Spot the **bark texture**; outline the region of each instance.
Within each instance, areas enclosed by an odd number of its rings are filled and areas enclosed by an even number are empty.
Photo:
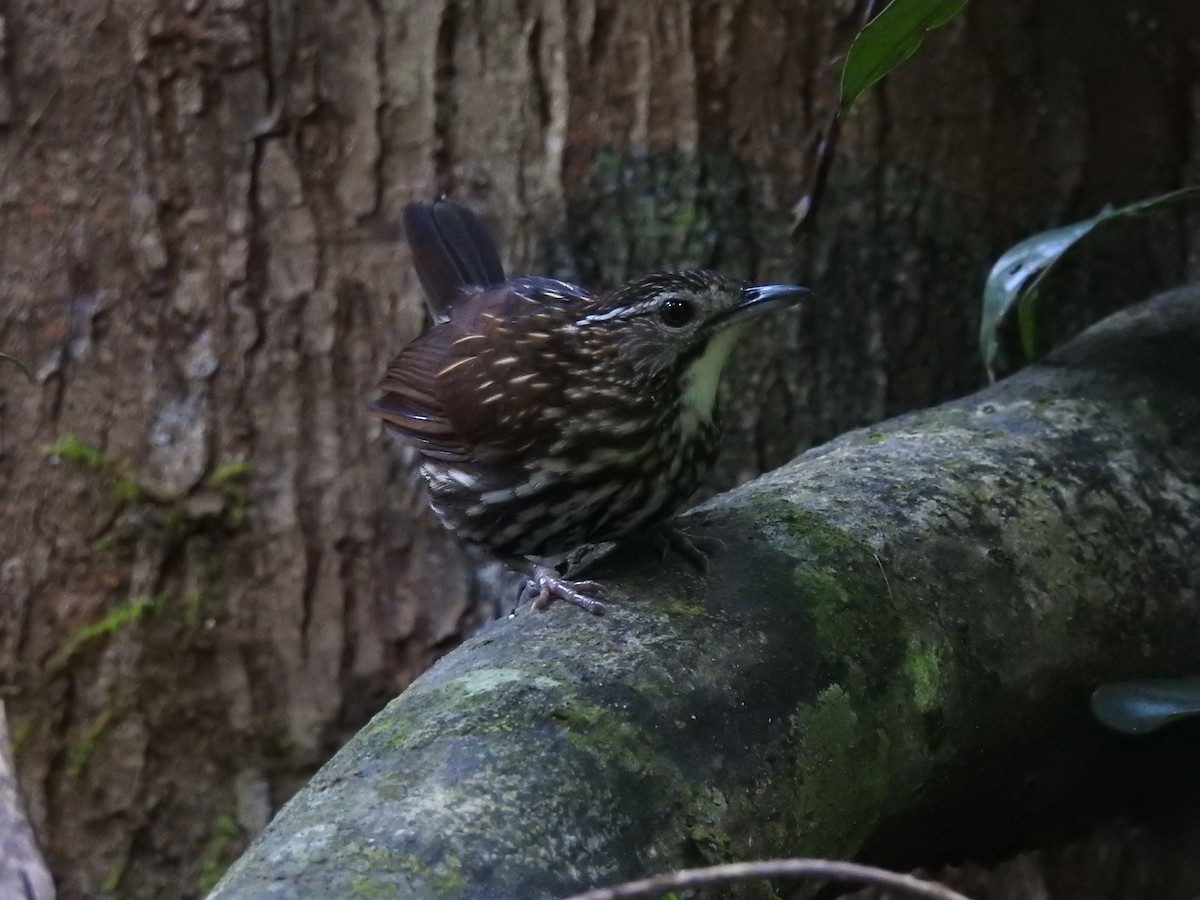
[[[350,896],[545,898],[703,861],[796,855],[849,857],[889,820],[977,826],[1008,837],[1046,806],[1097,789],[1077,764],[1106,738],[1087,712],[1090,692],[1100,681],[1194,669],[1200,625],[1200,299],[1200,288],[1173,293],[1105,321],[1041,365],[966,399],[848,434],[700,508],[690,521],[729,544],[707,579],[665,569],[653,557],[629,558],[606,578],[618,598],[600,620],[564,608],[496,623],[445,657],[372,721],[292,800],[215,890],[215,898]],[[898,832],[927,853],[911,827]]]
[[[0,668],[24,798],[64,896],[198,894],[341,739],[493,609],[494,583],[429,517],[411,460],[386,443],[362,409],[388,357],[421,327],[420,302],[393,224],[403,201],[447,190],[489,214],[514,266],[605,284],[655,265],[716,265],[735,275],[815,281],[823,307],[748,338],[731,378],[730,439],[713,487],[728,487],[850,427],[964,392],[981,378],[973,345],[981,275],[1000,248],[1031,231],[1192,180],[1200,170],[1195,43],[1200,29],[1190,0],[976,2],[848,121],[820,231],[797,245],[787,237],[788,210],[803,186],[808,145],[832,104],[832,59],[856,26],[845,3],[759,0],[522,0],[181,0],[5,0],[0,10],[0,348],[30,362],[38,382],[29,388],[8,365],[0,369]],[[1128,245],[1075,278],[1091,316],[1197,267],[1195,230]]]

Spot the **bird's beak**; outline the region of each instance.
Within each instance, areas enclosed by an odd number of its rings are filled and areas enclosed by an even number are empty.
[[[748,286],[743,291],[741,301],[725,313],[721,318],[727,322],[734,320],[742,320],[751,316],[785,308],[795,305],[805,297],[811,295],[812,291],[804,286],[783,284]]]
[[[744,289],[742,301],[734,308],[738,315],[770,311],[794,305],[804,297],[812,293],[807,287],[785,284],[772,284],[774,285],[751,286]]]

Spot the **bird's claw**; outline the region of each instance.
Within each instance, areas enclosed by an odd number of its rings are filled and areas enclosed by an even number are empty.
[[[564,578],[551,568],[538,565],[528,577],[521,593],[520,602],[530,601],[534,609],[546,609],[556,600],[560,599],[577,606],[594,615],[602,615],[605,611],[605,604],[593,595],[603,595],[606,589],[596,581],[571,581]]]
[[[673,550],[682,556],[703,574],[708,574],[710,567],[710,557],[727,549],[727,545],[723,540],[714,537],[690,534],[671,524],[664,523],[657,528],[655,534],[661,545],[664,557],[668,551]]]

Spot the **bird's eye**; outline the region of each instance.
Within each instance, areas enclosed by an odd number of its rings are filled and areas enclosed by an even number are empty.
[[[662,322],[670,327],[680,327],[685,325],[693,319],[696,312],[694,304],[686,300],[673,298],[663,302],[659,310],[659,316]]]

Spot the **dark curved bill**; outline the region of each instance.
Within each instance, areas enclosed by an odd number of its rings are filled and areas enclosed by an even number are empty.
[[[812,294],[811,290],[803,286],[783,284],[751,286],[744,288],[741,301],[720,317],[724,321],[746,318],[750,316],[781,309],[796,305],[804,298]]]

